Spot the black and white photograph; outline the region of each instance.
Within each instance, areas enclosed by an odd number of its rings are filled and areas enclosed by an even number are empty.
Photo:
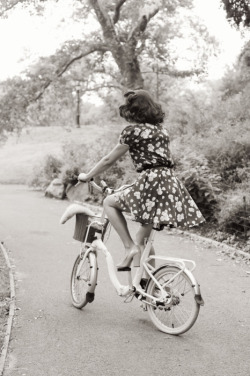
[[[0,339],[0,376],[250,376],[250,4],[249,0],[0,0]]]

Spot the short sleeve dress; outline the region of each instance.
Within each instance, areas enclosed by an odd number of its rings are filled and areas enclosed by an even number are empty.
[[[129,125],[123,130],[120,136],[119,143],[129,145],[129,152],[138,175],[136,181],[131,186],[113,195],[115,199],[120,205],[123,210],[130,212],[134,220],[143,224],[153,224],[153,228],[160,231],[164,226],[185,228],[196,226],[206,221],[185,187],[174,174],[172,169],[174,165],[169,146],[169,137],[167,131],[160,125],[140,124],[138,125]]]

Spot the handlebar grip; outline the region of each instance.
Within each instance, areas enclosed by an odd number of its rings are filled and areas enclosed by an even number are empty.
[[[100,181],[102,182],[100,182],[103,188],[104,188],[108,187],[107,183],[103,180]]]

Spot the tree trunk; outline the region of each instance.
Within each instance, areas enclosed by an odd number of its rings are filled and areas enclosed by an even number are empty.
[[[113,57],[117,64],[119,68],[122,78],[121,82],[122,86],[126,89],[142,89],[144,86],[144,81],[141,72],[139,63],[137,57],[134,52],[129,46],[125,46],[122,52],[118,49],[114,48],[114,44],[111,49],[110,48]]]
[[[143,89],[144,85],[144,81],[141,72],[139,63],[137,57],[133,54],[126,54],[125,61],[125,69],[123,73],[122,71],[123,80],[122,85],[129,89]]]
[[[120,9],[126,0],[120,0],[117,4],[115,15],[113,21],[107,12],[101,1],[95,0],[89,0],[96,14],[98,20],[102,28],[104,41],[106,45],[108,45],[114,59],[118,67],[122,77],[121,85],[128,89],[136,89],[143,88],[144,82],[140,69],[140,67],[136,53],[136,49],[137,43],[141,35],[145,30],[148,20],[144,15],[141,20],[131,32],[127,40],[124,44],[121,43],[120,36],[115,32],[114,23],[118,22]]]

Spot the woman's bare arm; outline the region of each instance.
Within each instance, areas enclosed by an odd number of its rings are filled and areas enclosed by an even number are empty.
[[[123,155],[129,150],[129,146],[127,145],[117,144],[115,148],[108,154],[101,159],[96,165],[93,169],[90,170],[87,174],[83,173],[79,174],[78,180],[83,181],[89,181],[89,180],[105,171],[109,168]]]

